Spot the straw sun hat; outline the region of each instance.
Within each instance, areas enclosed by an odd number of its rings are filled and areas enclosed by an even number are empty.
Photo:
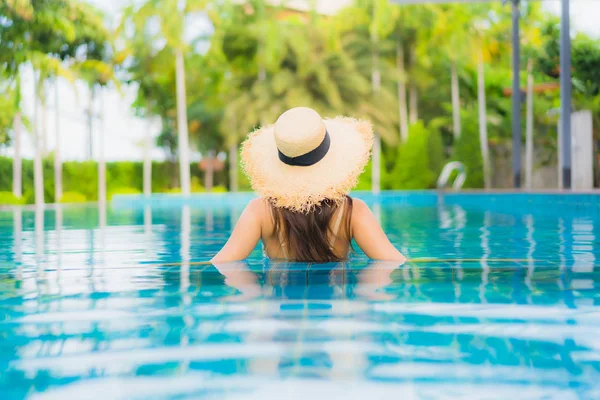
[[[362,172],[369,159],[373,140],[372,125],[367,121],[341,117],[323,120],[317,112],[309,108],[300,107],[289,110],[282,114],[274,125],[264,127],[251,133],[243,144],[241,156],[244,169],[251,181],[252,187],[259,195],[270,200],[275,207],[285,208],[298,212],[307,212],[326,199],[341,201],[357,183],[358,177]]]

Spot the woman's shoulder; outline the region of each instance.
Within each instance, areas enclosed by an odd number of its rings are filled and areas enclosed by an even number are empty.
[[[254,209],[258,210],[267,209],[271,206],[268,200],[262,197],[257,197],[253,199],[248,203],[248,207]]]
[[[264,221],[269,219],[270,213],[270,204],[268,200],[262,197],[258,197],[251,200],[248,204],[246,208],[245,212],[250,214],[260,221]]]
[[[352,212],[353,216],[358,215],[358,216],[362,215],[366,213],[370,213],[370,210],[368,206],[363,200],[356,198],[352,198]]]

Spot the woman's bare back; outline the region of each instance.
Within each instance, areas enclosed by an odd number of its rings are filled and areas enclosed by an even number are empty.
[[[259,240],[263,241],[264,249],[267,256],[272,259],[293,259],[293,254],[286,253],[287,249],[282,246],[282,241],[275,232],[275,224],[271,207],[267,201],[260,197],[251,201],[242,214],[228,241],[218,254],[213,258],[212,262],[221,262],[236,261],[246,259],[257,245]],[[369,258],[378,260],[401,261],[407,260],[390,242],[366,204],[362,200],[354,199],[350,219],[350,236]],[[338,234],[333,243],[333,248],[336,255],[342,260],[348,257],[350,238],[340,237]],[[339,209],[331,220],[334,225],[338,215]],[[338,233],[343,232],[343,229],[338,229]]]
[[[264,207],[267,207],[267,212],[261,213],[267,217],[263,224],[264,228],[261,237],[264,252],[267,257],[273,260],[289,260],[297,258],[291,253],[290,247],[286,242],[284,232],[275,233],[275,216],[270,205],[263,200]],[[335,254],[341,260],[347,259],[350,249],[350,240],[342,226],[342,222],[346,214],[350,208],[345,202],[335,212],[332,217],[329,226],[329,243]]]

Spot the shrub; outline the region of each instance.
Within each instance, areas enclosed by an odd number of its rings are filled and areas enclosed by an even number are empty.
[[[476,118],[467,118],[463,126],[461,137],[455,143],[453,151],[453,159],[461,162],[465,165],[467,176],[464,186],[466,188],[484,188],[483,160],[481,154],[481,150],[479,137],[478,124]]]
[[[35,201],[35,195],[34,190],[33,188],[29,188],[24,191],[22,199],[23,199],[25,204],[33,204]]]
[[[439,130],[435,130],[430,128],[428,134],[428,147],[429,167],[433,174],[435,178],[434,183],[436,183],[442,169],[446,162],[443,140]]]
[[[66,192],[64,192],[62,197],[61,199],[61,203],[82,203],[87,201],[87,199],[85,195],[81,193],[70,191]]]
[[[227,188],[223,186],[214,186],[212,190],[213,193],[224,193],[228,192]]]
[[[18,198],[11,192],[7,191],[0,191],[0,205],[20,205],[25,203],[25,199],[24,197]]]
[[[63,176],[65,192],[76,192],[82,194],[87,199],[91,201],[97,200],[98,182],[98,168],[96,163],[92,161],[78,162],[74,161],[71,161],[63,163]],[[109,181],[107,178],[107,185]]]
[[[237,172],[238,180],[238,190],[243,192],[246,191],[252,191],[252,189],[251,184],[249,179],[246,175],[241,165],[241,163],[238,163],[238,174]],[[240,159],[239,156],[238,159]]]
[[[111,190],[108,196],[108,199],[111,200],[114,195],[123,194],[141,194],[141,191],[135,188],[127,187],[122,187]]]
[[[410,126],[408,140],[398,148],[395,165],[387,176],[387,185],[392,189],[422,189],[433,188],[444,162],[443,145],[438,131],[427,129],[421,120]]]
[[[191,184],[190,191],[193,193],[201,193],[205,192],[205,188],[201,185],[200,178],[192,175],[191,180]]]
[[[358,179],[358,183],[354,190],[361,191],[366,191],[371,190],[372,186],[372,162],[370,159],[363,172]]]
[[[93,161],[66,161],[62,166],[64,190],[83,194],[90,201],[96,200],[98,187],[97,178],[98,164]],[[130,188],[141,192],[143,187],[143,162],[120,161],[106,163],[107,193],[112,194],[124,188]],[[165,162],[152,162],[152,188],[155,193],[164,192],[177,184],[179,175],[177,163]],[[33,160],[23,159],[22,164],[23,198],[25,203],[34,203],[33,172]],[[54,168],[53,161],[51,157],[43,159],[44,191],[45,202],[53,202],[55,185],[54,180]],[[12,187],[12,169],[13,159],[0,156],[0,191],[10,191]],[[201,172],[195,164],[190,164],[191,177],[199,182]],[[226,184],[225,175],[221,174],[215,174],[215,182],[220,185]],[[199,192],[203,190],[200,185],[191,189]]]

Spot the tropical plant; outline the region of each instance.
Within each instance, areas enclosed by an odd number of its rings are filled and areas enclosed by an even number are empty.
[[[160,37],[165,43],[163,47],[168,50],[174,55],[175,63],[177,121],[178,141],[178,153],[180,169],[180,183],[183,195],[188,196],[190,192],[190,184],[188,127],[186,92],[185,63],[184,55],[188,51],[189,47],[184,38],[184,30],[187,18],[205,10],[208,3],[204,0],[147,0],[138,7],[134,7],[126,17],[130,18],[132,22],[131,26],[134,32],[142,32],[148,28],[148,23],[158,23],[161,33]]]
[[[385,184],[388,189],[421,189],[434,187],[438,175],[441,170],[444,160],[443,148],[439,134],[437,130],[425,128],[424,122],[420,121],[409,126],[409,136],[406,142],[400,145],[395,155],[396,157],[394,168],[386,175]]]
[[[55,0],[36,2],[29,0],[9,1],[0,6],[0,10],[7,17],[2,25],[3,33],[2,43],[11,50],[2,53],[6,58],[0,59],[5,70],[15,75],[17,95],[16,108],[20,98],[20,87],[19,72],[21,64],[30,63],[34,69],[35,80],[34,89],[34,114],[32,127],[35,149],[35,185],[36,205],[40,205],[44,203],[43,192],[42,158],[46,145],[45,123],[46,81],[51,77],[63,77],[72,82],[76,78],[71,68],[75,69],[80,73],[86,69],[98,71],[101,66],[105,72],[108,67],[93,59],[94,51],[103,45],[107,37],[107,32],[104,27],[101,15],[91,6],[77,1]],[[57,136],[57,145],[55,152],[55,166],[58,201],[62,190],[60,147],[60,136]],[[21,116],[18,112],[15,116],[15,142],[20,142],[20,133]],[[20,154],[15,157],[16,164],[13,170],[15,175],[13,181],[20,182]],[[40,128],[38,118],[38,98],[42,101],[42,127]],[[19,189],[18,184],[14,191],[17,196]],[[65,61],[71,65],[65,67]],[[57,135],[60,131],[57,126]]]

